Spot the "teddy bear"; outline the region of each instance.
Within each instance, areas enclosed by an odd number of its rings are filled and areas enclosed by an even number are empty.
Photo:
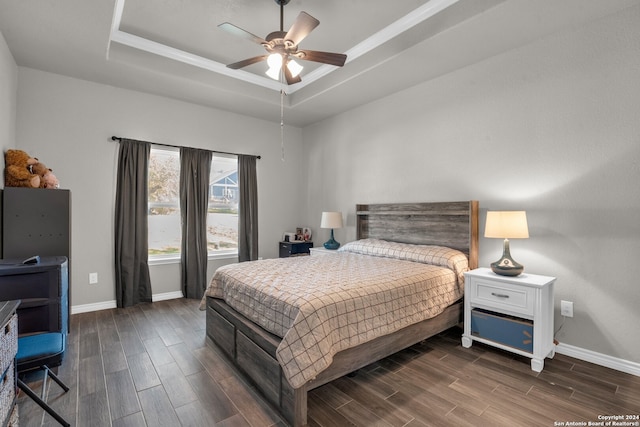
[[[57,178],[53,173],[53,170],[47,167],[45,164],[38,161],[39,162],[32,166],[32,172],[40,176],[40,183],[39,188],[55,189],[59,188],[59,182]]]
[[[49,169],[41,179],[40,189],[41,188],[54,189],[58,189],[60,185],[59,186],[59,181],[55,175],[53,173],[51,169]]]
[[[33,172],[32,167],[38,163],[37,159],[29,156],[25,151],[13,149],[9,149],[5,154],[5,187],[18,187],[39,188],[41,183],[41,176]]]

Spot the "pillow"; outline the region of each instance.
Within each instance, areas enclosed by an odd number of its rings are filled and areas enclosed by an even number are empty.
[[[442,246],[430,245],[421,245],[393,242],[376,239],[363,239],[347,243],[338,249],[338,251],[349,252],[373,256],[377,256],[417,262],[449,268],[455,272],[458,278],[460,284],[464,283],[464,272],[469,271],[467,255],[458,250]]]

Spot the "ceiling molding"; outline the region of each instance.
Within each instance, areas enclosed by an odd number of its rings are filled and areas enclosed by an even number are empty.
[[[111,40],[118,43],[167,58],[234,78],[273,90],[280,91],[284,86],[277,81],[262,77],[258,75],[241,70],[233,70],[218,62],[178,49],[150,40],[122,31],[118,30],[111,34]]]
[[[224,64],[178,49],[120,30],[120,26],[125,5],[125,0],[115,0],[114,11],[106,55],[108,61],[112,42],[114,42],[173,60],[214,72],[223,75],[279,92],[283,89],[286,93],[291,94],[324,77],[338,68],[325,64],[306,74],[302,82],[289,86],[275,80],[242,70],[232,70]],[[346,64],[369,52],[411,28],[461,0],[431,0],[346,51],[347,59]]]
[[[406,31],[450,6],[461,0],[431,0],[369,37],[346,52],[347,56],[347,63],[365,54]]]

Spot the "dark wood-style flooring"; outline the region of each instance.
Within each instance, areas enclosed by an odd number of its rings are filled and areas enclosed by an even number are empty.
[[[529,360],[478,344],[467,350],[460,346],[460,329],[453,329],[360,370],[356,376],[341,378],[311,392],[309,399],[309,426],[316,426],[512,426],[554,426],[556,422],[597,421],[599,415],[640,415],[640,378],[560,355],[547,361],[542,373],[530,371]],[[55,383],[48,382],[48,400],[73,426],[284,426],[283,422],[236,373],[222,355],[205,337],[205,314],[197,309],[199,301],[179,299],[132,307],[72,315],[67,355],[57,372],[71,389],[65,395]],[[20,427],[59,425],[21,392],[19,399]],[[41,382],[38,376],[30,375],[26,379],[36,391],[40,393]]]

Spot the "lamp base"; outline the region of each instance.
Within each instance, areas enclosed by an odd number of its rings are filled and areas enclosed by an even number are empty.
[[[508,239],[505,239],[502,257],[497,261],[490,264],[492,271],[497,274],[505,276],[517,276],[521,274],[524,270],[524,266],[518,263],[511,258]]]
[[[323,244],[324,248],[328,249],[329,250],[337,250],[340,246],[341,244],[338,242],[334,240],[329,240]]]
[[[330,239],[322,245],[327,249],[330,250],[337,250],[340,246],[341,244],[334,239],[333,229],[331,229],[331,232]]]
[[[499,260],[490,264],[492,271],[497,274],[505,276],[516,276],[520,275],[524,271],[524,267],[513,260],[508,258],[503,257]]]

